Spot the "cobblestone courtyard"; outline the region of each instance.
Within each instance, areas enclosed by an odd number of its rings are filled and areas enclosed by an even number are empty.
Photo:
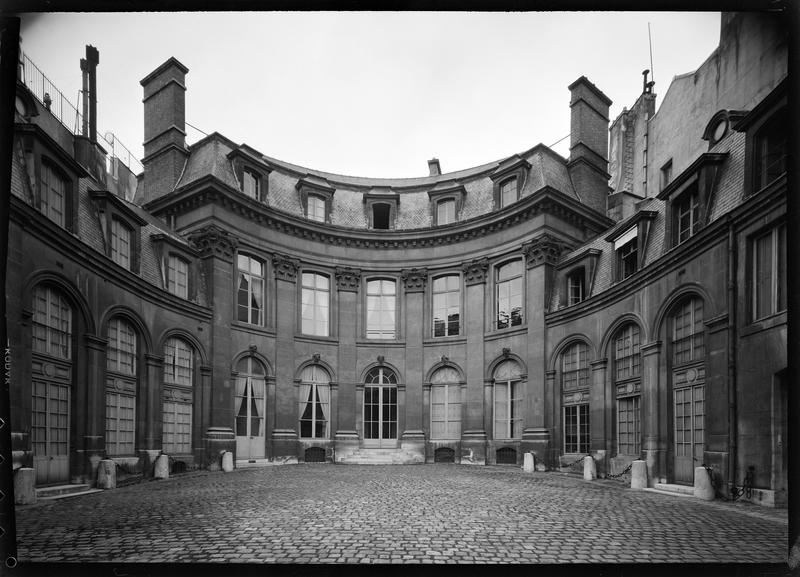
[[[516,467],[476,467],[449,465],[405,466],[340,466],[310,464],[219,472],[198,472],[84,496],[17,507],[18,560],[22,561],[174,562],[403,563],[435,562],[460,563],[571,563],[726,562],[785,563],[787,551],[787,513],[744,503],[709,502],[632,490],[615,481],[584,482],[581,477],[555,473],[526,474]]]

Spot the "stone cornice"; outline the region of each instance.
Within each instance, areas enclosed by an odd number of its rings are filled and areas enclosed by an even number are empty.
[[[272,260],[274,272],[276,279],[293,282],[295,281],[300,264],[300,260],[281,254],[274,254]]]
[[[329,245],[360,248],[395,249],[420,248],[458,243],[481,238],[493,233],[523,224],[543,213],[555,216],[579,228],[585,228],[590,232],[599,233],[608,229],[614,222],[565,194],[546,186],[506,208],[461,221],[454,226],[415,229],[374,231],[367,229],[355,229],[315,222],[274,208],[249,198],[210,176],[191,184],[185,189],[151,201],[146,208],[156,216],[180,214],[211,204],[215,204],[252,221],[262,228],[274,230],[284,234]]]
[[[475,284],[480,284],[485,283],[489,262],[488,258],[485,257],[480,259],[475,259],[462,265],[462,269],[464,274],[465,283],[467,286]]]
[[[358,292],[360,286],[361,276],[361,270],[345,267],[337,267],[335,270],[335,276],[338,290],[343,291]]]
[[[213,224],[210,224],[202,228],[189,232],[187,237],[190,242],[203,257],[214,256],[227,260],[232,261],[238,242],[236,238],[227,231]]]
[[[563,243],[554,237],[546,233],[522,245],[522,249],[528,268],[533,268],[543,264],[556,265],[563,249]]]
[[[403,269],[401,272],[401,277],[404,283],[405,291],[408,292],[424,292],[427,283],[428,271],[424,268],[419,269],[415,268],[410,269]]]

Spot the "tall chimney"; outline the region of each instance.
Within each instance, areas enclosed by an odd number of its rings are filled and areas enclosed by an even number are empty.
[[[144,109],[144,153],[143,164],[144,170],[142,204],[146,203],[171,192],[178,181],[188,155],[185,143],[185,76],[189,69],[172,56],[142,80]]]
[[[97,49],[90,45],[86,45],[86,59],[89,87],[89,138],[92,143],[97,143],[97,94],[96,69],[99,62],[99,53]]]
[[[608,167],[609,109],[612,101],[583,75],[568,87],[571,92],[571,122],[570,155],[567,166],[574,187],[581,201],[588,206],[604,214],[609,190],[608,182],[610,177],[607,171]]]
[[[430,176],[437,176],[441,174],[441,171],[439,161],[437,158],[433,158],[429,160],[428,159],[429,173]]]
[[[83,97],[82,100],[82,128],[81,135],[85,137],[88,136],[88,124],[89,120],[88,109],[88,96],[89,92],[88,85],[88,71],[89,69],[87,59],[80,59],[80,66],[82,73],[82,88],[81,92]]]

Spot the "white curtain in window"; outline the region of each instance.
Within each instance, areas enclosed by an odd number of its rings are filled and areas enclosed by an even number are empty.
[[[317,419],[325,419],[325,435],[326,439],[329,435],[330,420],[329,418],[330,388],[326,385],[317,385],[317,392],[322,412],[322,415],[317,415]]]

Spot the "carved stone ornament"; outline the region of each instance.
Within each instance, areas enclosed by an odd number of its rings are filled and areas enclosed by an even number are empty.
[[[299,259],[294,259],[282,254],[274,254],[272,261],[275,275],[277,279],[291,281],[295,281],[300,264]]]
[[[543,264],[556,265],[560,257],[562,249],[562,244],[553,237],[547,234],[544,234],[523,245],[522,249],[525,256],[528,268],[531,268]]]
[[[442,364],[446,365],[449,363],[449,359],[446,355],[442,355],[440,358]]]
[[[484,283],[486,279],[486,275],[489,264],[488,258],[483,258],[481,259],[476,259],[462,265],[465,280],[466,285]]]
[[[321,356],[319,353],[316,353],[312,355],[312,358],[315,363],[319,363]]]
[[[401,271],[401,278],[403,279],[406,292],[419,292],[424,291],[427,281],[427,269],[421,269],[413,268],[411,269],[405,269]]]
[[[383,365],[385,360],[385,357],[382,355],[378,355],[377,357],[377,361],[379,365]]]
[[[227,231],[213,224],[207,226],[189,233],[187,238],[192,245],[200,252],[201,256],[215,256],[226,259],[232,259],[236,248],[238,245],[238,240]]]
[[[502,354],[504,358],[508,358],[509,357],[511,352],[510,348],[505,347],[505,348],[502,349]]]
[[[335,274],[338,290],[343,291],[357,292],[359,289],[361,278],[361,271],[357,269],[353,269],[348,267],[337,267],[335,270]]]

